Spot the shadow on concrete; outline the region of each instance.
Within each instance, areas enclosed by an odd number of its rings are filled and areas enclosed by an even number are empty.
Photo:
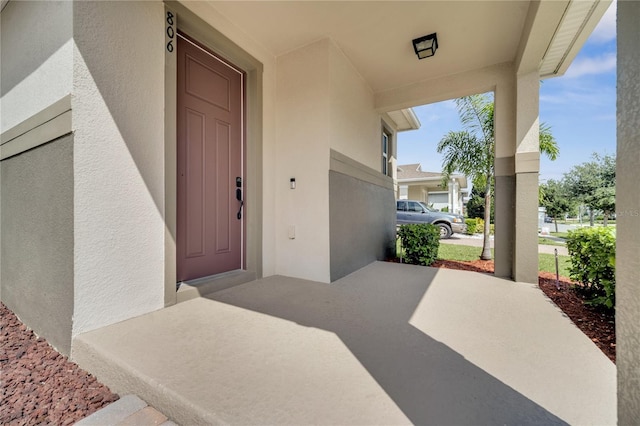
[[[410,324],[410,319],[438,273],[437,269],[402,265],[378,267],[374,264],[356,272],[332,284],[324,284],[283,277],[270,277],[257,282],[212,294],[207,298],[217,301],[335,333],[395,403],[414,424],[428,425],[529,424],[567,424],[565,422],[512,388],[471,363],[449,347],[435,340]],[[402,274],[403,281],[397,281],[399,268],[417,268],[418,273]]]

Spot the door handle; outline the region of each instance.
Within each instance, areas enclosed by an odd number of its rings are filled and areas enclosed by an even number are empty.
[[[242,219],[242,210],[244,202],[243,203],[242,194],[242,178],[237,176],[236,181],[236,199],[240,202],[240,206],[238,211],[237,214],[237,219],[240,220]]]

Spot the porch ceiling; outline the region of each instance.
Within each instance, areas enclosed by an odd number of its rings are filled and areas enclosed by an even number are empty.
[[[540,2],[520,1],[469,1],[268,1],[211,1],[210,5],[257,41],[276,57],[328,36],[335,41],[375,92],[379,92],[423,81],[512,61],[517,62],[520,72],[527,72],[532,67],[539,67],[571,3],[567,1],[544,0]],[[591,31],[604,12],[605,8],[583,8],[591,13],[583,17],[583,25],[573,28],[575,37],[568,37],[573,42],[557,59],[570,63],[577,52],[575,42],[581,45],[586,37],[577,37],[582,32]],[[419,61],[413,52],[412,39],[434,32],[438,35],[439,49],[434,57]],[[567,69],[551,64],[545,65],[561,72]],[[580,3],[596,4],[609,2],[585,1]]]

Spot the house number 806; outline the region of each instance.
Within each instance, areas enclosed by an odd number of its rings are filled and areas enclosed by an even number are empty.
[[[166,48],[168,52],[173,52],[174,48],[173,44],[173,40],[175,36],[174,25],[174,16],[172,12],[167,10],[166,15],[166,21],[167,23],[166,34],[169,39],[168,44],[167,42]]]

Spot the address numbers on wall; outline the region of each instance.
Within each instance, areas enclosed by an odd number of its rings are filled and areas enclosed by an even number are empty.
[[[166,36],[168,40],[166,47],[167,51],[171,53],[174,51],[174,47],[173,43],[175,36],[175,27],[174,14],[170,11],[166,11]]]

